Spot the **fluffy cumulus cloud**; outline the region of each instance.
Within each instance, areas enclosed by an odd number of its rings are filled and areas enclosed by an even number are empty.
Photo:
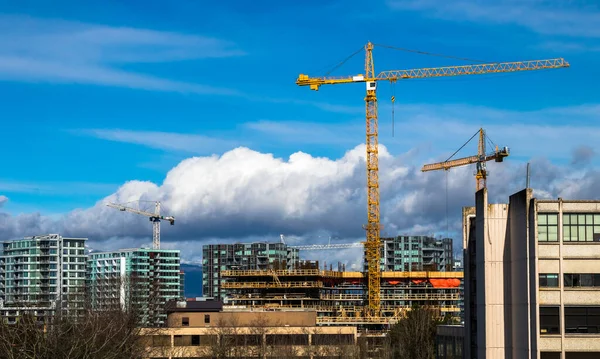
[[[106,206],[107,202],[126,203],[161,200],[163,213],[176,216],[175,226],[163,223],[162,238],[164,248],[179,248],[186,262],[197,263],[201,257],[201,245],[206,243],[265,240],[278,241],[280,233],[286,234],[293,245],[328,241],[329,236],[348,242],[358,241],[364,238],[362,226],[366,219],[365,146],[361,145],[348,151],[343,157],[336,159],[314,157],[300,151],[284,159],[242,147],[218,155],[188,158],[169,171],[162,184],[139,181],[125,182],[115,193],[101,200],[91,208],[75,210],[56,219],[33,213],[13,216],[0,212],[0,237],[7,238],[53,232],[71,236],[88,236],[92,248],[105,249],[151,245],[151,226],[147,218],[115,210]],[[414,234],[451,235],[459,239],[461,207],[473,204],[475,185],[472,167],[457,168],[447,172],[422,173],[410,160],[411,153],[393,156],[381,145],[380,153],[381,213],[384,226],[383,235]],[[597,198],[600,174],[583,165],[554,165],[542,158],[531,161],[532,186],[538,197]],[[493,202],[506,201],[508,196],[524,187],[526,178],[525,163],[507,161],[501,164],[490,163],[488,185]],[[361,248],[342,251],[306,252],[305,257],[315,257],[333,264],[341,261],[358,270],[360,264]],[[0,195],[0,205],[7,200]]]

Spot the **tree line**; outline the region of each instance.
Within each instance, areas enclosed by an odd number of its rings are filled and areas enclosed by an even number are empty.
[[[428,308],[416,307],[411,310],[390,329],[387,335],[374,344],[373,338],[359,337],[357,343],[336,339],[327,342],[329,335],[320,336],[319,342],[309,346],[305,343],[283,342],[266,342],[260,339],[272,329],[274,324],[259,320],[250,324],[250,332],[241,333],[240,327],[232,323],[220,323],[212,328],[211,335],[203,336],[201,346],[189,348],[200,343],[178,343],[186,346],[170,346],[170,336],[163,346],[153,347],[151,338],[161,338],[160,328],[142,328],[138,311],[122,307],[105,310],[96,310],[88,307],[76,316],[56,314],[51,321],[41,322],[34,316],[25,314],[14,324],[0,322],[0,358],[13,359],[49,359],[66,358],[97,359],[145,358],[159,354],[174,357],[193,354],[195,350],[211,358],[288,358],[298,356],[356,359],[376,358],[383,359],[435,359],[435,327],[442,323]],[[314,339],[319,330],[306,328],[306,335],[311,329]]]

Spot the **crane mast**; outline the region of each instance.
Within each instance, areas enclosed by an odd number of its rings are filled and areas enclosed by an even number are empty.
[[[128,212],[149,217],[149,219],[153,225],[153,249],[160,249],[160,224],[161,220],[165,220],[169,221],[171,225],[174,225],[175,218],[172,216],[164,216],[160,214],[161,203],[157,200],[154,204],[154,212],[150,212],[137,209],[132,207],[126,206],[123,204],[109,203],[105,204],[109,207]]]
[[[570,67],[569,63],[561,58],[542,60],[511,62],[500,62],[484,64],[401,70],[383,71],[378,74],[375,73],[373,55],[374,44],[369,42],[364,46],[365,54],[365,68],[364,74],[336,77],[327,76],[323,77],[311,77],[305,74],[300,74],[295,82],[299,86],[308,86],[312,90],[318,91],[319,86],[362,82],[366,84],[366,95],[364,99],[366,108],[366,130],[367,194],[367,223],[362,227],[366,230],[365,259],[367,263],[367,274],[368,316],[380,316],[380,244],[380,197],[378,173],[378,116],[376,88],[376,82],[385,80],[393,83],[398,80],[424,78],[515,72]]]

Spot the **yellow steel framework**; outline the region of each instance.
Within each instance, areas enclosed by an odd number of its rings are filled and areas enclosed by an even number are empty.
[[[507,147],[500,149],[497,146],[494,153],[486,154],[486,145],[485,141],[486,137],[485,132],[482,127],[471,139],[476,135],[479,134],[478,155],[452,160],[447,160],[442,162],[424,165],[421,170],[423,172],[438,170],[448,170],[451,168],[476,163],[477,165],[477,169],[475,173],[476,183],[476,190],[478,191],[483,188],[487,187],[487,173],[486,162],[493,160],[497,162],[502,162],[505,157],[509,156],[509,152]]]
[[[274,272],[279,277],[302,276],[313,276],[340,279],[360,279],[364,278],[363,273],[350,271],[344,272],[313,269],[301,269],[297,270],[225,270],[221,273],[223,277],[272,277]],[[407,279],[414,278],[463,278],[463,272],[445,272],[423,271],[402,272],[396,271],[387,271],[381,273],[381,279],[394,279],[403,278]]]
[[[378,127],[376,85],[377,81],[386,80],[392,82],[404,79],[410,79],[455,76],[514,72],[569,67],[568,62],[561,58],[554,59],[455,66],[403,70],[383,71],[376,75],[374,70],[373,49],[374,45],[369,41],[365,46],[365,73],[353,76],[335,77],[311,77],[301,73],[295,83],[300,86],[309,86],[311,90],[318,90],[321,85],[327,85],[362,82],[366,84],[366,95],[364,99],[366,106],[366,148],[367,170],[367,215],[368,223],[364,226],[366,233],[365,252],[368,274],[368,303],[369,315],[378,317],[380,313],[380,278],[381,274],[379,265],[380,255],[380,205],[378,175]]]
[[[222,287],[226,289],[247,288],[319,288],[323,287],[323,282],[319,281],[307,281],[303,282],[285,282],[281,283],[265,282],[223,282]]]

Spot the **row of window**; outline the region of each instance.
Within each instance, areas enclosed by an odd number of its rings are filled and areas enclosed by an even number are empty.
[[[600,274],[567,274],[569,273],[563,275],[563,283],[565,288],[592,287],[600,287]],[[554,288],[559,287],[559,278],[558,274],[554,274],[541,273],[539,276],[539,288]]]
[[[593,334],[600,333],[600,307],[596,306],[564,306],[564,316],[565,334],[572,334],[577,333],[580,334]],[[540,306],[539,310],[540,320],[540,334],[561,334],[560,310],[560,306]]]
[[[82,249],[76,250],[78,249],[63,249],[63,255],[84,255],[84,250]]]
[[[563,236],[563,242],[600,242],[600,214],[563,214],[562,220]],[[558,213],[538,213],[538,242],[557,242],[559,238],[558,233]]]
[[[82,241],[64,241],[63,243],[63,247],[75,247],[84,248],[84,242]]]

